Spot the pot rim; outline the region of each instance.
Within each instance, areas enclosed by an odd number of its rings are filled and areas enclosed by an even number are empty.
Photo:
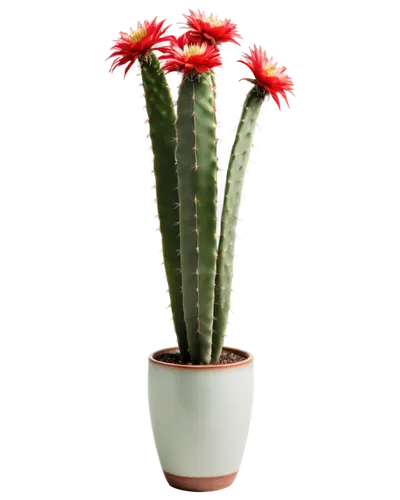
[[[214,364],[206,365],[182,365],[160,361],[155,359],[156,356],[166,353],[179,351],[179,347],[173,347],[161,349],[154,352],[149,355],[149,360],[151,363],[165,366],[179,369],[200,370],[216,370],[233,368],[240,367],[247,365],[253,362],[254,356],[250,352],[235,348],[224,346],[223,349],[243,356],[247,356],[245,360],[230,364],[212,365]]]

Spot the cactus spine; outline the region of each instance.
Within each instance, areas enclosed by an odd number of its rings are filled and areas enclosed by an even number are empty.
[[[214,299],[214,290],[216,266],[216,208],[217,186],[216,130],[213,93],[210,76],[203,74],[193,77],[184,77],[181,84],[177,106],[177,144],[176,153],[180,207],[180,233],[183,304],[191,361],[195,364],[209,364],[211,359]]]
[[[230,306],[235,239],[239,209],[245,172],[248,162],[257,120],[265,94],[255,87],[250,90],[246,97],[234,144],[232,150],[227,174],[222,215],[221,230],[218,251],[214,316],[212,360],[216,363],[222,351]]]
[[[175,123],[176,119],[172,100],[164,72],[160,71],[160,63],[155,54],[151,53],[147,57],[140,59],[142,78],[150,129],[150,135],[154,157],[154,171],[156,182],[156,191],[158,212],[162,242],[163,256],[171,303],[174,324],[183,363],[189,361],[189,355],[182,299],[182,283],[179,250],[179,200],[175,158],[176,136]]]

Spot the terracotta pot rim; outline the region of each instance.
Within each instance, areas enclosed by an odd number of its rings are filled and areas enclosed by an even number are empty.
[[[214,365],[183,365],[171,363],[163,362],[155,359],[156,356],[166,353],[179,351],[178,347],[165,348],[154,352],[149,355],[149,360],[151,363],[170,367],[179,369],[200,370],[216,370],[234,368],[241,367],[249,364],[253,362],[254,356],[250,353],[246,351],[240,349],[229,347],[224,346],[223,348],[224,350],[238,354],[242,356],[246,356],[245,360],[230,364]]]

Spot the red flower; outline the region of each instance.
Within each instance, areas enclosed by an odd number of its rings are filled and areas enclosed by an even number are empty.
[[[128,71],[136,60],[140,57],[146,57],[149,51],[158,43],[171,40],[171,36],[161,37],[169,27],[163,27],[165,20],[158,23],[156,18],[150,22],[145,19],[143,26],[139,21],[137,30],[131,30],[131,33],[120,32],[120,37],[112,48],[114,51],[109,58],[115,57],[109,72],[113,72],[117,67],[128,63],[125,70],[124,77]]]
[[[199,10],[197,13],[189,9],[190,15],[184,15],[185,18],[190,29],[187,34],[191,43],[200,43],[205,42],[211,45],[216,45],[227,42],[232,42],[238,45],[240,45],[235,39],[235,37],[242,38],[237,31],[237,26],[228,19],[221,20],[211,14],[208,16],[203,12]]]
[[[281,94],[289,107],[288,99],[285,92],[289,92],[294,95],[292,91],[293,87],[293,83],[290,77],[284,74],[287,68],[283,66],[279,68],[277,65],[279,63],[273,63],[273,58],[268,59],[265,51],[260,47],[257,48],[255,44],[253,49],[250,48],[250,55],[244,53],[243,55],[246,60],[244,61],[238,61],[249,67],[255,76],[255,80],[250,79],[246,79],[264,89],[272,96],[280,110],[280,104],[278,94]]]
[[[192,74],[210,72],[210,69],[216,66],[221,66],[222,64],[219,51],[217,47],[203,43],[200,45],[194,44],[182,45],[185,39],[180,36],[178,40],[172,40],[170,47],[165,47],[163,51],[165,53],[160,58],[160,60],[164,59],[165,61],[163,68],[167,73],[173,71],[180,71],[185,74]]]

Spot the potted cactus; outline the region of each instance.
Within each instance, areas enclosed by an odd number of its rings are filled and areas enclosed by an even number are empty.
[[[140,65],[153,151],[158,213],[162,238],[162,247],[171,303],[174,327],[179,347],[160,350],[149,356],[149,404],[154,437],[162,468],[170,486],[191,491],[210,491],[224,488],[232,484],[238,471],[245,446],[250,421],[253,392],[253,355],[242,350],[223,347],[229,312],[236,228],[244,178],[258,116],[263,103],[270,95],[280,107],[278,93],[287,101],[286,92],[292,92],[293,83],[285,73],[285,67],[278,67],[260,47],[254,46],[241,62],[251,70],[254,78],[244,78],[252,84],[244,103],[227,171],[219,241],[217,241],[217,149],[215,103],[216,89],[214,67],[222,66],[219,45],[226,42],[238,43],[239,35],[235,24],[201,12],[192,11],[185,16],[187,31],[179,37],[166,34],[165,21],[145,21],[129,33],[121,32],[113,47],[111,73],[119,66],[125,66],[125,76],[136,60]],[[182,72],[182,77],[176,109],[171,97],[166,76],[171,71]]]

